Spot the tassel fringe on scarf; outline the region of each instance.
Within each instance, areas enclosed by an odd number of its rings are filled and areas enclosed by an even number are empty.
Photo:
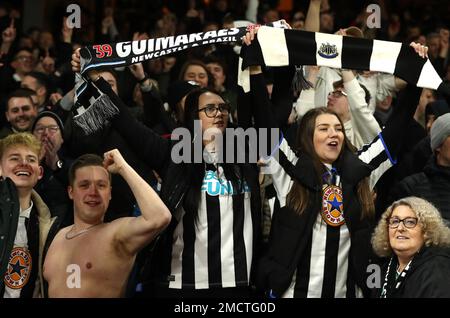
[[[89,46],[82,48],[80,52],[81,60],[81,76],[77,76],[75,104],[75,123],[83,130],[85,134],[89,134],[98,130],[105,126],[118,110],[107,97],[98,98],[103,94],[88,79],[87,73],[92,70],[110,69],[116,67],[122,67],[157,58],[194,47],[213,44],[222,43],[241,42],[241,37],[245,35],[249,28],[256,27],[252,25],[245,27],[226,29],[183,35],[144,40],[123,42],[112,44],[105,44]],[[281,20],[268,24],[272,27],[282,28],[287,27],[284,21]]]

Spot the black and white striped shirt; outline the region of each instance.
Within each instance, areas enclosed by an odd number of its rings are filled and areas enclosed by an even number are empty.
[[[253,226],[251,213],[250,190],[247,186],[243,186],[243,193],[237,194],[230,181],[226,180],[221,166],[207,165],[202,187],[197,221],[180,207],[179,222],[173,234],[171,269],[169,279],[169,288],[179,289],[183,288],[196,289],[223,288],[249,285],[250,270],[252,261],[253,245]]]
[[[349,267],[349,255],[351,244],[349,229],[345,223],[338,227],[329,226],[323,219],[321,213],[318,213],[311,236],[303,239],[309,240],[307,253],[301,257],[297,269],[293,275],[291,284],[281,297],[289,298],[306,297],[362,297],[362,293],[348,275]],[[391,167],[393,163],[380,134],[375,141],[363,148],[358,155],[359,159],[367,164],[377,167],[370,175],[370,185],[374,185],[384,172]],[[281,208],[286,205],[286,198],[294,182],[276,159],[269,159],[269,165],[272,172],[273,182]],[[296,165],[298,158],[283,138],[279,148],[291,163]],[[340,176],[336,177],[335,185],[340,185]]]

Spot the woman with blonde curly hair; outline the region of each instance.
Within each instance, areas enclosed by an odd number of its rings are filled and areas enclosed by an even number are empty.
[[[384,298],[450,297],[450,229],[446,227],[440,213],[432,204],[425,200],[417,197],[407,197],[395,202],[385,211],[372,236],[372,245],[375,253],[381,257],[390,257],[389,262],[382,272],[382,287],[377,296]]]

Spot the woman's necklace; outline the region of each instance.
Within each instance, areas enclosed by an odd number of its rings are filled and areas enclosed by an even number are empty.
[[[65,238],[68,240],[72,239],[81,235],[87,232],[94,227],[103,223],[98,223],[93,225],[92,225],[76,233],[71,235],[70,233],[74,230],[75,225],[73,225],[71,229],[65,234]]]

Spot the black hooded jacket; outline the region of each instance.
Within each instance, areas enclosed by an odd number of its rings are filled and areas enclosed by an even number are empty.
[[[387,294],[387,298],[450,298],[450,249],[439,247],[424,247],[414,258],[410,268],[403,282],[397,290],[392,290],[392,292]],[[381,276],[384,279],[387,269],[387,264],[383,270]],[[381,288],[378,292],[378,296],[381,294]]]
[[[450,224],[450,167],[445,167],[437,165],[435,156],[432,156],[422,172],[407,177],[400,182],[397,186],[393,188],[391,202],[405,197],[412,196],[420,197],[434,204],[436,208],[440,211],[443,218]]]

